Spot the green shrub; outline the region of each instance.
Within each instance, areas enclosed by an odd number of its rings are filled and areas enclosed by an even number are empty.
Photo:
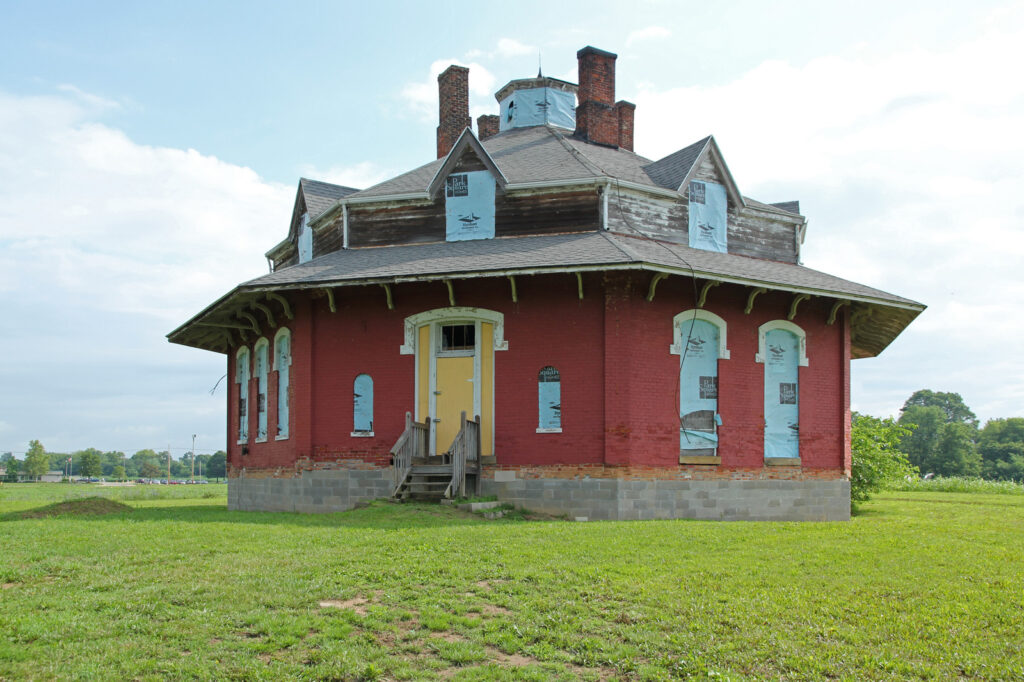
[[[915,477],[893,481],[887,489],[898,491],[923,492],[941,492],[976,493],[1024,495],[1024,484],[1008,481],[1000,481],[988,480],[976,477],[943,477],[939,476],[927,480]]]
[[[916,476],[917,470],[909,462],[906,455],[898,449],[902,438],[911,433],[911,429],[901,425],[890,417],[884,419],[853,413],[851,443],[852,456],[851,479],[851,502],[855,504],[869,499],[872,492],[878,492],[894,482],[909,476]]]

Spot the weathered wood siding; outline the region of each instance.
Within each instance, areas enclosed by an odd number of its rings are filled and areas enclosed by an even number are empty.
[[[443,197],[433,202],[413,205],[380,207],[349,207],[349,247],[407,244],[445,241],[445,213]]]
[[[496,236],[532,235],[551,233],[592,231],[600,228],[600,201],[596,189],[562,193],[498,195],[496,199]]]
[[[609,229],[629,234],[638,230],[651,237],[682,244],[689,244],[688,215],[688,199],[673,200],[633,191],[617,190],[613,188],[609,197]],[[737,210],[730,202],[728,218],[728,253],[791,263],[797,262],[795,239],[795,224],[781,215],[777,220],[770,213],[751,208]],[[712,170],[697,174],[699,179],[712,182],[720,181]]]

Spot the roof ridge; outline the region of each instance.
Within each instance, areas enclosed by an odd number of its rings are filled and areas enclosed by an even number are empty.
[[[613,177],[592,161],[582,152],[568,142],[561,133],[556,130],[551,126],[544,126],[574,158],[590,172],[596,176],[601,177]]]

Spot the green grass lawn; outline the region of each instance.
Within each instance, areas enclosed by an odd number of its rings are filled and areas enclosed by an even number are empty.
[[[1024,496],[905,492],[881,494],[848,523],[727,523],[684,521],[574,523],[488,520],[440,506],[375,504],[349,513],[314,515],[227,512],[224,486],[188,486],[133,489],[21,484],[0,486],[0,679],[96,678],[101,679],[430,679],[487,680],[727,678],[845,679],[1024,679]],[[68,514],[66,505],[28,519],[25,514],[81,491],[123,503],[80,502],[87,515]]]

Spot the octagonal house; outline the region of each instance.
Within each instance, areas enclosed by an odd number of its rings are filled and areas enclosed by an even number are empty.
[[[500,115],[480,116],[474,135],[468,109],[468,69],[454,65],[439,75],[438,159],[363,191],[301,179],[288,236],[268,252],[272,272],[238,286],[168,335],[172,342],[225,354],[227,363],[229,508],[245,510],[339,511],[368,499],[490,495],[529,509],[587,519],[701,518],[712,519],[844,520],[850,511],[850,360],[878,355],[925,307],[916,302],[804,267],[799,259],[808,224],[795,201],[769,204],[742,195],[713,137],[706,137],[658,161],[633,153],[634,104],[615,100],[615,55],[589,46],[578,52],[579,85],[541,76],[512,81],[497,93]]]

